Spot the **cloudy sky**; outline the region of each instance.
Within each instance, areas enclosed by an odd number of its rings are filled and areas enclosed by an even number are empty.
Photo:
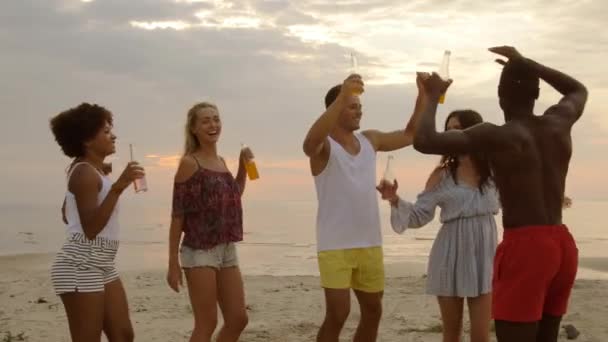
[[[1,0],[0,5],[0,99],[3,123],[0,127],[1,192],[0,204],[57,202],[64,190],[63,173],[68,162],[53,140],[48,125],[50,116],[84,101],[102,104],[114,113],[119,152],[111,159],[116,168],[122,168],[128,157],[128,142],[134,142],[137,155],[148,170],[149,198],[166,202],[170,194],[170,186],[183,143],[183,128],[188,108],[197,101],[208,100],[218,104],[225,125],[219,150],[233,165],[241,140],[251,146],[257,157],[262,179],[249,187],[248,197],[259,200],[314,199],[314,189],[300,145],[309,126],[323,110],[323,98],[327,89],[347,76],[351,51],[358,56],[360,71],[368,85],[362,99],[364,106],[363,127],[387,130],[402,128],[410,115],[416,95],[414,72],[435,70],[445,49],[452,50],[451,75],[455,81],[441,110],[440,121],[450,109],[476,108],[490,122],[501,123],[503,119],[497,104],[496,89],[500,68],[486,48],[497,45],[514,45],[528,57],[571,74],[588,86],[591,97],[584,115],[573,131],[575,152],[568,181],[568,193],[578,199],[608,199],[606,148],[608,144],[608,66],[608,32],[604,26],[608,15],[608,2],[601,0],[550,0],[529,1],[433,0],[407,1],[385,0],[190,0]],[[437,159],[408,149],[395,153],[395,171],[405,194],[414,194],[423,186],[425,178]],[[544,83],[536,112],[540,113],[560,97]],[[382,168],[386,155],[380,153],[378,167]]]

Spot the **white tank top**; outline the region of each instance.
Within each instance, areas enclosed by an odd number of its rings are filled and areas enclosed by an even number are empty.
[[[382,245],[382,238],[378,202],[375,185],[376,181],[376,153],[372,145],[364,135],[356,132],[355,136],[360,142],[360,151],[356,156],[350,155],[341,145],[331,138],[328,138],[330,145],[330,154],[328,162],[324,170],[318,175],[314,177],[318,201],[317,224],[317,251],[373,247]]]
[[[68,236],[75,233],[79,233],[84,234],[79,215],[74,194],[67,189],[65,199],[66,203],[65,210],[65,215],[68,223],[67,226],[67,232]],[[106,225],[97,236],[112,240],[119,240],[118,203],[117,203]],[[98,205],[101,204],[111,189],[112,181],[106,176],[100,173],[98,170],[88,163],[84,162],[80,162],[73,166],[67,177],[68,184],[71,177],[74,171],[79,165],[84,164],[94,169],[100,176],[102,183],[102,187],[98,194],[97,199]]]

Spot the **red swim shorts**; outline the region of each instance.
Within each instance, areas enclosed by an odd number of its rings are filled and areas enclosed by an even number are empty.
[[[492,314],[494,319],[515,322],[535,322],[541,320],[543,314],[554,316],[561,316],[566,313],[569,297],[575,280],[578,264],[578,251],[575,241],[565,225],[553,226],[529,226],[505,229],[502,241],[497,249],[494,261]]]

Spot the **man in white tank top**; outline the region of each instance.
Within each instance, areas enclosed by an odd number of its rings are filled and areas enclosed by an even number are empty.
[[[361,318],[354,341],[375,341],[381,316],[384,285],[384,271],[381,228],[376,190],[376,152],[397,150],[412,144],[416,123],[420,115],[422,99],[420,89],[414,112],[405,129],[388,133],[372,130],[357,132],[362,115],[360,100],[358,94],[362,94],[364,85],[359,75],[351,75],[343,83],[330,89],[325,98],[326,110],[315,122],[308,132],[303,145],[304,152],[310,159],[311,172],[314,177],[318,201],[317,228],[317,243],[319,268],[326,299],[326,315],[317,337],[317,341],[338,341],[340,332],[350,312],[350,288],[354,291],[361,307]],[[418,74],[417,85],[426,75]]]

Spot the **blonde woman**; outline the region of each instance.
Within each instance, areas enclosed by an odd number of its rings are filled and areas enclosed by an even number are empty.
[[[241,150],[237,174],[234,178],[224,160],[217,152],[217,145],[222,129],[222,124],[218,108],[213,104],[204,102],[195,105],[189,110],[185,132],[186,140],[185,152],[181,160],[175,177],[172,214],[169,241],[169,264],[167,278],[168,284],[174,291],[179,292],[179,287],[182,283],[182,268],[185,274],[195,323],[190,342],[205,342],[210,341],[217,325],[217,308],[218,303],[225,321],[217,336],[217,342],[237,341],[248,322],[245,303],[243,282],[239,267],[235,243],[242,241],[243,235],[241,197],[245,189],[246,179],[245,161],[254,157],[248,148]],[[179,247],[183,232],[183,239]]]

